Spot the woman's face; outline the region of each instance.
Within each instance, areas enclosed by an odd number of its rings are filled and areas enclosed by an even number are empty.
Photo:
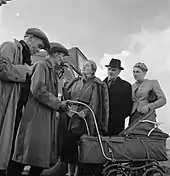
[[[87,75],[92,74],[93,73],[92,69],[92,65],[91,62],[87,61],[83,64],[83,66],[81,72],[82,74]]]
[[[139,67],[134,67],[133,70],[133,75],[136,81],[143,81],[145,77],[146,73],[147,72],[142,71]]]

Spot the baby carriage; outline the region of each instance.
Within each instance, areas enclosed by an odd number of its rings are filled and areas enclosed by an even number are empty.
[[[160,161],[164,161],[168,160],[166,152],[166,140],[170,136],[158,128],[159,123],[148,120],[148,118],[154,113],[150,112],[147,115],[143,116],[138,120],[133,123],[117,136],[100,136],[96,119],[94,113],[91,108],[87,105],[81,102],[68,100],[68,103],[84,105],[89,109],[93,116],[96,128],[97,133],[96,137],[90,135],[88,125],[85,119],[83,119],[86,125],[87,130],[87,134],[82,135],[80,139],[78,149],[79,147],[78,159],[79,163],[84,164],[95,164],[102,165],[102,169],[99,175],[106,176],[112,176],[116,175],[123,176],[165,176],[165,172],[163,168],[159,164]]]

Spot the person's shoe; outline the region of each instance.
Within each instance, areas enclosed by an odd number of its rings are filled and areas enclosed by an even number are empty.
[[[0,170],[0,176],[6,176],[6,170]]]
[[[67,172],[65,176],[74,176],[74,174],[73,174],[69,172],[68,173]]]

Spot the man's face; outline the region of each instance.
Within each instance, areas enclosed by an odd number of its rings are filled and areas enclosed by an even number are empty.
[[[37,53],[43,48],[44,44],[42,40],[36,37],[32,36],[30,36],[27,42],[27,44],[30,50],[32,56],[33,55]]]
[[[55,53],[53,56],[53,57],[55,64],[56,64],[60,65],[63,61],[63,59],[65,55],[64,53],[58,52],[60,53]]]
[[[114,68],[108,67],[108,77],[109,79],[113,79],[117,78],[117,77],[119,74],[121,70],[117,68]]]

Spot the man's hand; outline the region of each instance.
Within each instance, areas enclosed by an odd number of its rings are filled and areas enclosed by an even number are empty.
[[[61,107],[64,108],[68,107],[67,106],[67,105],[66,101],[62,101],[61,103]]]
[[[28,65],[28,64],[25,63],[25,67],[26,71],[30,76],[32,73],[32,69],[33,67]]]
[[[63,112],[67,110],[68,106],[66,102],[67,101],[61,101],[61,104],[58,110],[59,112]]]

